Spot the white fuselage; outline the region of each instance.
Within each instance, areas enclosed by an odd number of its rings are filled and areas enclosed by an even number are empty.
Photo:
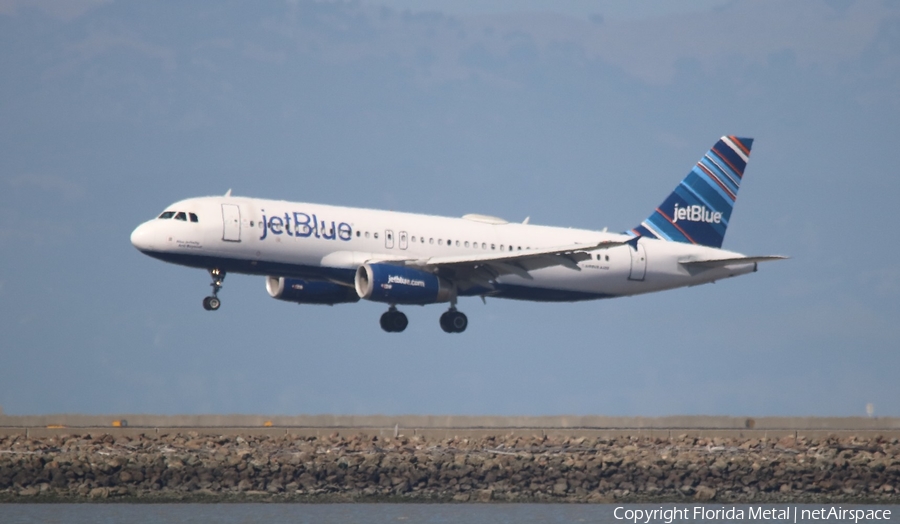
[[[595,245],[603,241],[624,242],[632,237],[623,234],[505,222],[487,217],[453,218],[387,211],[227,196],[186,199],[169,206],[166,210],[196,215],[197,221],[174,219],[153,219],[142,224],[132,233],[132,243],[141,251],[156,258],[186,266],[240,273],[324,280],[352,286],[354,273],[360,265],[373,261],[403,260],[466,255],[506,254],[572,244]],[[566,301],[625,296],[705,283],[754,271],[757,264],[746,262],[689,272],[681,261],[738,258],[740,254],[710,247],[642,237],[635,247],[623,245],[589,251],[590,259],[567,265],[556,265],[535,269],[525,274],[504,274],[495,278],[495,289],[459,290],[459,296],[480,295],[543,301]]]

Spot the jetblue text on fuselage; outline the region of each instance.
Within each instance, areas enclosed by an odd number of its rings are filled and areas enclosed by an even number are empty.
[[[681,207],[675,202],[673,216],[673,223],[682,220],[696,222],[717,223],[721,223],[722,216],[722,212],[710,212],[705,206],[695,205]]]
[[[352,228],[348,223],[331,221],[321,220],[314,214],[309,214],[301,212],[285,212],[283,216],[274,216],[267,218],[265,214],[262,215],[263,233],[259,240],[264,240],[270,231],[274,235],[280,235],[285,234],[289,236],[306,238],[311,236],[328,240],[340,239],[348,242],[352,237]]]

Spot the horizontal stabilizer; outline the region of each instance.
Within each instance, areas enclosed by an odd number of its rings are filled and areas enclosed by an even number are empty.
[[[772,256],[735,257],[733,258],[701,260],[689,260],[678,262],[685,267],[694,267],[711,268],[754,263],[789,259],[789,257],[774,255]]]

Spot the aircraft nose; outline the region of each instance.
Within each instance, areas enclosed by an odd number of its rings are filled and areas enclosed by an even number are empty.
[[[150,250],[152,246],[152,241],[150,228],[148,223],[143,223],[136,228],[132,233],[130,237],[131,242],[136,249],[143,251]]]

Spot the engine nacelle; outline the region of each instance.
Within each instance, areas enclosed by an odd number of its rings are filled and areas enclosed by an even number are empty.
[[[369,300],[394,304],[414,304],[419,305],[445,302],[451,299],[453,287],[449,282],[431,273],[403,266],[396,265],[375,263],[362,265],[357,270],[355,278],[356,291],[359,297]]]
[[[325,281],[313,281],[290,278],[268,276],[266,280],[266,288],[270,296],[276,299],[304,304],[311,304],[332,305],[342,303],[351,303],[359,301],[359,297],[353,288]]]

